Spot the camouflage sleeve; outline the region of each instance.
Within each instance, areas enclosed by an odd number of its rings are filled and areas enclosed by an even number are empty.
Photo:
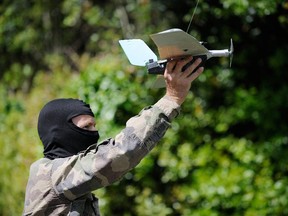
[[[64,194],[67,198],[72,200],[96,189],[109,185],[118,180],[125,174],[139,163],[159,141],[164,135],[166,131],[170,126],[170,122],[178,115],[180,109],[177,103],[171,100],[167,97],[163,97],[156,104],[141,111],[140,114],[128,120],[124,129],[113,139],[109,139],[101,143],[97,146],[91,146],[85,152],[74,156],[64,162],[60,160],[54,164],[52,178],[52,183],[58,193]]]

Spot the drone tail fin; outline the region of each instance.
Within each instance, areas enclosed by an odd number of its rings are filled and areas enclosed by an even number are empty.
[[[123,50],[124,50],[125,54],[132,65],[141,66],[145,66],[147,62],[152,59],[152,60],[157,61],[157,57],[156,55],[148,46],[143,40],[139,39],[129,39],[125,40],[119,40],[119,42]]]

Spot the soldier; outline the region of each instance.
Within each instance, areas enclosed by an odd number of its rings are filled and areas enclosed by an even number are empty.
[[[192,60],[192,57],[180,60],[168,61],[164,76],[166,83],[166,94],[156,104],[142,110],[140,114],[128,120],[124,129],[114,138],[107,139],[96,146],[99,136],[95,126],[94,116],[88,104],[76,99],[58,99],[51,101],[43,107],[39,115],[38,124],[38,132],[44,147],[44,157],[31,165],[29,178],[26,190],[25,202],[23,215],[99,215],[98,200],[91,192],[99,188],[112,184],[137,165],[154,147],[164,135],[172,120],[179,114],[180,106],[184,102],[193,81],[203,72],[204,68],[200,67],[193,73],[195,69],[201,63],[201,59],[197,59],[191,66],[182,71],[183,66]]]

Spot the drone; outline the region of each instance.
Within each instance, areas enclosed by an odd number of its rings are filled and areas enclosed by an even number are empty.
[[[231,67],[234,49],[232,39],[230,41],[230,49],[214,50],[209,50],[199,41],[191,35],[178,28],[175,28],[164,31],[150,35],[151,38],[155,44],[157,46],[160,60],[158,60],[157,56],[148,46],[143,40],[139,39],[130,39],[118,40],[121,46],[130,63],[136,66],[146,66],[147,70],[149,74],[153,74],[160,75],[156,81],[153,87],[159,88],[165,86],[163,75],[166,67],[167,62],[172,60],[179,59],[189,56],[193,56],[193,60],[183,67],[183,71],[193,63],[197,58],[201,58],[202,60],[201,64],[197,67],[200,67],[209,59],[213,57],[230,57],[230,67]],[[198,70],[196,68],[194,71]]]

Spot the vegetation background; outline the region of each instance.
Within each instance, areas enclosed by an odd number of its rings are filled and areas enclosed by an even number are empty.
[[[234,40],[235,51],[232,68],[228,68],[229,58],[210,59],[206,64],[206,70],[192,86],[192,91],[183,107],[181,116],[175,121],[163,140],[139,166],[114,185],[95,191],[100,200],[102,215],[148,215],[201,215],[244,215],[248,216],[271,215],[288,215],[288,84],[288,42],[288,2],[284,0],[200,0],[189,33],[201,41],[206,41],[209,49],[229,48],[230,37]],[[164,90],[154,90],[149,88],[155,77],[147,75],[145,69],[130,65],[118,43],[119,38],[142,38],[156,51],[156,47],[149,38],[150,34],[172,28],[186,30],[197,0],[109,0],[105,1],[89,0],[38,1],[34,0],[2,0],[0,4],[0,161],[0,216],[21,215],[30,164],[42,156],[42,147],[36,131],[38,112],[48,100],[58,97],[74,97],[83,99],[91,104],[96,117],[102,140],[115,135],[123,127],[128,118],[136,114],[144,107],[154,103],[164,94]]]

